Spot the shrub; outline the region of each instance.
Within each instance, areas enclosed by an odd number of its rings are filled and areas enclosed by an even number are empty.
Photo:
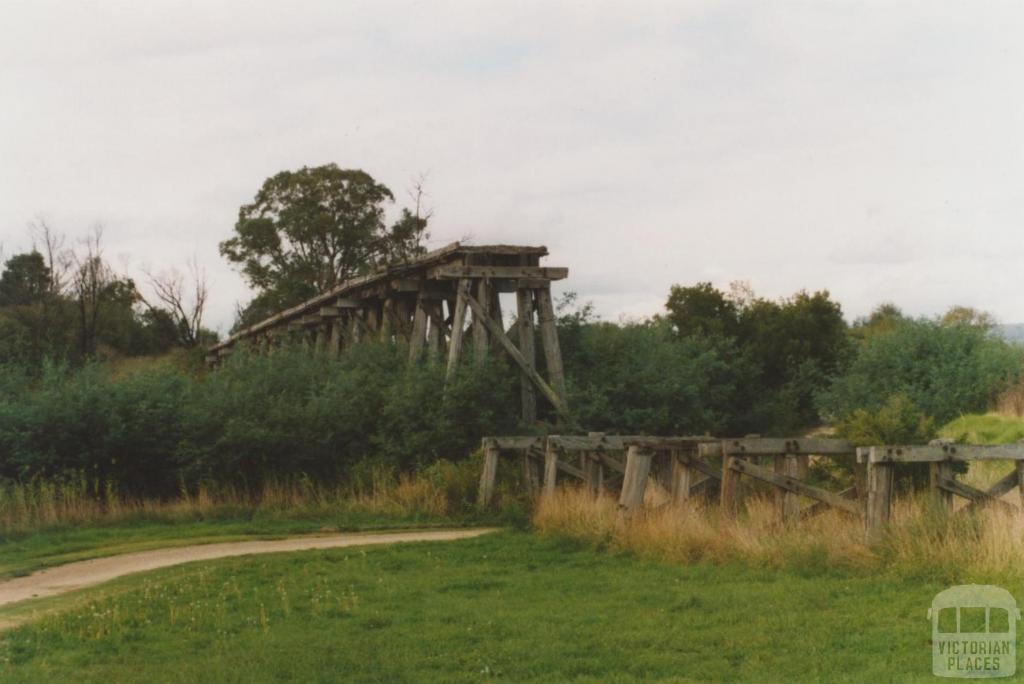
[[[835,421],[846,421],[858,409],[878,410],[893,396],[902,395],[921,411],[942,425],[961,414],[985,411],[1001,392],[1020,378],[1024,367],[1019,349],[994,336],[983,327],[965,324],[947,324],[925,319],[913,320],[901,319],[885,332],[868,336],[860,346],[848,369],[837,377],[818,399],[824,414]]]

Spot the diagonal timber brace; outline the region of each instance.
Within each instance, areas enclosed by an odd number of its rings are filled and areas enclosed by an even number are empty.
[[[568,409],[562,399],[528,362],[519,350],[506,334],[501,325],[488,315],[481,304],[466,290],[464,296],[466,302],[473,313],[487,328],[491,335],[496,339],[524,373],[550,402],[558,413],[568,420],[569,416]]]

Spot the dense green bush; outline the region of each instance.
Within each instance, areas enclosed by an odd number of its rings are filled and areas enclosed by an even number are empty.
[[[665,321],[620,324],[588,323],[577,326],[566,334],[565,356],[571,407],[575,418],[584,429],[633,434],[695,434],[727,432],[735,418],[734,402],[742,373],[737,363],[730,363],[731,349],[720,339],[690,338],[678,339]]]
[[[112,483],[129,491],[151,493],[174,486],[176,469],[173,457],[182,433],[181,407],[188,378],[171,368],[161,368],[113,382],[101,367],[92,364],[75,371],[63,366],[47,365],[38,384],[31,389],[24,376],[8,371],[5,391],[0,402],[0,475],[19,479],[35,477],[57,478],[74,473],[85,476],[97,487]]]
[[[165,496],[201,482],[232,483],[256,489],[264,480],[308,476],[323,482],[344,481],[357,465],[407,471],[445,458],[463,459],[478,446],[480,435],[515,432],[518,409],[516,382],[508,366],[500,361],[463,367],[445,391],[442,366],[407,364],[401,347],[365,344],[334,361],[297,348],[262,357],[240,354],[216,372],[196,376],[170,364],[132,372],[116,380],[106,367],[94,364],[79,369],[48,365],[37,383],[15,369],[0,374],[0,476],[13,479],[85,477],[96,487],[113,486],[126,495]]]
[[[736,393],[729,425],[731,433],[794,434],[820,422],[815,398],[820,388],[830,377],[840,372],[848,361],[852,347],[839,304],[833,301],[827,291],[813,293],[799,292],[791,297],[776,301],[756,297],[748,288],[738,287],[728,295],[716,289],[708,282],[689,287],[673,286],[665,306],[667,312],[664,318],[680,339],[714,344],[723,363],[731,369],[743,391]]]
[[[1020,378],[1024,367],[1020,349],[996,337],[984,326],[960,323],[948,323],[927,319],[897,319],[882,332],[864,337],[851,363],[818,398],[824,416],[832,420],[845,421],[858,409],[878,410],[895,395],[902,395],[925,415],[942,425],[964,413],[985,411],[1000,392]]]

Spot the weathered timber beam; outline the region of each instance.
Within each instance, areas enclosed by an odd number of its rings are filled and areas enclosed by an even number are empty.
[[[924,462],[952,461],[961,462],[996,460],[1010,460],[1017,461],[1024,460],[1024,444],[1017,443],[1013,444],[985,446],[950,444],[922,446],[875,446],[867,448],[867,458],[870,463]]]
[[[447,281],[431,281],[423,279],[398,279],[390,282],[390,289],[392,292],[412,294],[417,294],[421,297],[427,299],[438,299],[452,296],[454,290],[451,282]]]
[[[599,451],[603,450],[624,451],[627,447],[632,445],[657,449],[670,449],[707,443],[717,446],[718,442],[713,438],[702,436],[662,436],[598,434],[594,435],[552,435],[548,437],[559,448],[566,451]]]
[[[547,281],[565,279],[568,275],[568,267],[503,266],[471,265],[444,265],[428,269],[427,278],[446,279],[479,278],[529,278]]]
[[[984,492],[989,498],[999,499],[1020,485],[1020,478],[1017,467],[1015,469],[995,483]],[[971,508],[975,506],[977,502],[972,502],[967,508]]]
[[[623,437],[614,435],[587,436],[563,435],[551,435],[547,438],[559,448],[565,451],[597,451],[606,450],[623,451],[625,448],[623,444]]]
[[[625,473],[625,463],[610,456],[608,453],[598,452],[593,455],[611,469],[621,473]]]
[[[823,512],[830,507],[822,501],[816,501],[800,510],[799,515],[800,519],[808,519]],[[838,492],[838,496],[854,500],[857,498],[857,492],[855,487],[849,487]]]
[[[952,478],[944,477],[938,479],[937,486],[956,495],[967,499],[976,504],[995,504],[1005,508],[1006,510],[1017,511],[1017,507],[998,498],[991,496],[988,492],[969,486]]]
[[[413,279],[395,279],[390,282],[390,289],[397,292],[419,292],[421,281]]]
[[[334,302],[334,306],[341,308],[352,309],[359,309],[366,303],[357,299],[346,297],[339,297]]]
[[[664,450],[677,449],[683,447],[695,446],[699,444],[718,441],[714,438],[705,436],[680,436],[670,437],[648,436],[623,436],[621,439],[624,446],[637,446],[657,450]]]
[[[702,443],[697,446],[698,454],[701,458],[712,458],[722,456],[723,454],[722,442],[717,441],[715,442]]]
[[[795,478],[780,474],[737,458],[733,457],[727,462],[730,469],[755,478],[791,492],[817,500],[835,508],[845,511],[858,516],[863,514],[862,508],[855,503],[836,494],[807,484]]]
[[[544,441],[543,437],[525,436],[497,436],[483,438],[483,442],[485,446],[493,446],[499,449],[516,450],[526,450],[532,448],[542,448]]]
[[[568,463],[561,459],[558,459],[556,464],[558,469],[581,480],[586,480],[586,475],[583,470]]]
[[[726,452],[730,455],[744,455],[748,456],[773,455],[850,455],[856,454],[856,448],[844,440],[825,438],[746,438],[722,440],[722,444]]]
[[[320,308],[319,315],[321,319],[328,318],[334,318],[338,317],[342,315],[342,308],[335,306],[326,306]]]
[[[552,404],[556,411],[564,417],[568,418],[569,414],[561,398],[528,363],[521,353],[506,335],[500,323],[488,316],[479,302],[467,291],[464,298],[474,314],[488,329],[491,335],[495,337],[509,355]]]
[[[700,472],[717,481],[721,481],[722,477],[721,470],[707,463],[700,458],[690,457],[684,454],[681,454],[676,457],[686,465]]]

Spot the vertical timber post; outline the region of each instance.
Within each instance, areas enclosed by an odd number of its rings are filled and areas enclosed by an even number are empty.
[[[556,487],[557,469],[558,454],[550,439],[546,440],[543,491],[544,498],[549,498],[554,495]]]
[[[783,523],[792,521],[798,518],[800,508],[799,495],[776,486],[774,496],[778,520]],[[806,479],[801,470],[800,456],[784,454],[774,456],[774,472],[778,474],[802,481]]]
[[[322,354],[326,350],[327,342],[327,332],[324,323],[321,323],[315,327],[315,352],[318,354]]]
[[[342,319],[339,315],[330,320],[329,354],[336,359],[339,355],[342,347],[343,327]]]
[[[863,502],[867,499],[867,466],[866,462],[862,462],[858,453],[858,458],[854,465],[854,486],[857,500]]]
[[[500,451],[495,440],[491,439],[485,439],[483,444],[484,452],[484,460],[479,489],[478,503],[481,508],[487,508],[491,503],[494,492]]]
[[[394,300],[390,297],[383,300],[380,311],[379,328],[379,339],[383,342],[390,342],[393,331],[392,315],[394,304]]]
[[[740,486],[740,472],[733,470],[730,466],[731,457],[727,449],[723,449],[722,456],[723,462],[720,499],[722,515],[727,518],[735,517],[739,513],[741,499]]]
[[[620,518],[630,518],[642,504],[653,455],[653,451],[634,445],[628,447],[622,488],[619,501],[620,513]]]
[[[540,490],[540,479],[538,471],[538,466],[532,453],[530,448],[523,450],[523,476],[530,498],[535,498]]]
[[[490,316],[491,297],[489,280],[485,278],[480,278],[477,283],[476,299],[482,310],[483,316],[477,317],[474,310],[472,324],[474,357],[477,362],[481,362],[487,358],[490,341],[487,327],[483,320],[484,316]]]
[[[891,504],[893,485],[893,463],[873,462],[869,458],[867,472],[868,490],[866,512],[866,535],[869,543],[880,540],[891,516]]]
[[[430,301],[429,308],[429,326],[427,336],[428,359],[431,363],[435,363],[440,358],[443,341],[443,306],[440,300]]]
[[[516,290],[517,308],[518,346],[529,367],[535,367],[536,359],[533,315],[533,301],[532,290],[521,288]],[[522,414],[523,424],[532,425],[537,421],[536,402],[536,391],[533,383],[525,373],[520,373]]]
[[[592,497],[596,497],[600,494],[602,486],[602,466],[598,454],[588,451],[582,452],[582,463],[585,480],[585,486],[587,491]]]
[[[544,350],[549,382],[552,388],[561,400],[564,406],[568,407],[566,392],[565,379],[549,283],[547,286],[534,290],[537,301],[541,339]]]
[[[773,500],[775,509],[776,517],[779,522],[786,522],[787,518],[786,504],[785,500],[787,491],[780,487],[773,487]],[[784,453],[773,456],[773,470],[776,475],[788,475],[788,468],[787,457]]]
[[[446,380],[450,380],[454,376],[461,353],[463,342],[467,304],[467,297],[471,283],[470,279],[463,279],[459,282],[451,330],[446,373]]]
[[[690,467],[688,458],[681,449],[671,449],[672,486],[671,490],[673,503],[680,504],[690,501],[690,491],[693,484],[693,469]]]
[[[952,479],[954,475],[951,463],[947,461],[929,462],[929,480],[930,490],[934,505],[940,510],[948,513],[952,511],[953,503],[953,494],[939,485],[943,479]]]
[[[416,302],[413,324],[409,344],[409,359],[414,362],[419,360],[426,340],[427,314],[426,305],[421,293]]]

